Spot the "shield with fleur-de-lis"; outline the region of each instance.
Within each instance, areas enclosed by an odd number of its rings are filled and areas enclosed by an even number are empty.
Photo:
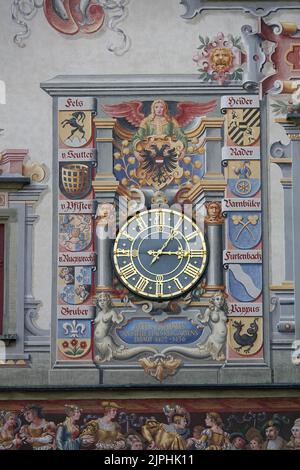
[[[233,246],[242,249],[251,249],[257,246],[261,240],[262,232],[261,216],[261,212],[255,212],[251,211],[247,212],[239,212],[230,213],[228,217],[228,232],[229,238]]]

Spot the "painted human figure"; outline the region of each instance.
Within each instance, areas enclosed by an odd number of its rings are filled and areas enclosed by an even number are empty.
[[[131,434],[127,436],[126,441],[126,448],[129,450],[143,450],[144,447],[143,444],[142,440],[140,436],[136,434]]]
[[[231,444],[230,446],[229,434],[223,430],[223,422],[220,415],[218,413],[210,412],[206,414],[205,424],[207,427],[202,433],[200,438],[195,445],[196,450],[230,450]]]
[[[22,446],[22,441],[16,432],[17,425],[16,414],[11,412],[8,412],[3,415],[3,424],[0,429],[0,450],[16,450]]]
[[[192,435],[188,440],[187,443],[187,448],[190,450],[196,450],[196,449],[195,445],[200,441],[204,427],[200,425],[197,425],[193,428]]]
[[[212,358],[216,360],[224,360],[225,358],[223,351],[226,342],[227,332],[227,307],[224,293],[218,291],[210,300],[210,306],[205,311],[203,316],[198,313],[197,317],[202,324],[207,324],[210,328],[211,332],[204,344],[201,344],[201,349],[204,349],[211,354]]]
[[[287,449],[292,450],[300,450],[300,418],[297,418],[294,423],[292,428],[291,429],[291,434],[292,434],[288,443],[287,444]]]
[[[23,412],[25,419],[29,424],[23,425],[20,430],[20,437],[24,443],[32,447],[32,450],[53,450],[55,443],[56,426],[53,422],[49,422],[44,419],[42,412],[42,408],[37,405],[29,405],[25,407]]]
[[[103,417],[89,421],[80,436],[83,447],[101,450],[117,450],[124,449],[126,444],[125,441],[125,437],[121,432],[119,424],[114,421],[120,408],[115,402],[102,402],[102,407],[104,411]]]
[[[237,176],[238,174],[239,179],[247,179],[251,176],[252,172],[249,166],[250,162],[247,160],[243,161],[241,161],[239,167],[234,168],[234,172]]]
[[[132,142],[133,149],[137,158],[140,158],[139,152],[142,148],[138,144],[148,137],[157,136],[166,136],[173,137],[182,142],[183,146],[186,148],[188,144],[187,138],[178,123],[176,119],[169,114],[168,105],[163,99],[158,99],[153,101],[150,114],[141,121],[138,131],[133,135]]]
[[[148,444],[148,449],[155,450],[185,450],[187,447],[186,440],[188,436],[188,431],[187,427],[188,423],[185,415],[175,414],[172,418],[172,422],[168,424],[162,423],[153,418],[147,420],[141,431],[143,436]]]
[[[123,320],[123,316],[114,310],[112,304],[110,295],[102,291],[98,296],[96,301],[97,313],[94,323],[95,323],[94,337],[95,351],[95,362],[103,362],[112,359],[119,349],[110,335],[111,327],[115,324],[120,324]]]
[[[235,432],[230,435],[230,440],[231,444],[230,446],[230,450],[245,450],[247,443],[247,439],[243,433],[239,432]]]
[[[206,211],[207,211],[207,215],[205,218],[205,223],[210,224],[221,224],[225,221],[222,215],[222,208],[220,202],[216,201],[212,201],[212,202],[205,203]]]
[[[286,447],[286,441],[280,436],[281,424],[279,421],[275,420],[270,420],[265,424],[263,429],[265,434],[266,440],[264,443],[263,448],[265,450],[284,450]]]
[[[74,405],[65,405],[66,413],[66,418],[63,423],[58,424],[57,428],[56,437],[56,450],[79,450],[81,442],[80,433],[79,427],[77,423],[80,418],[82,410],[78,406]]]
[[[246,437],[248,441],[248,450],[254,450],[254,451],[258,450],[262,450],[263,446],[263,438],[261,434],[258,429],[257,429],[253,427],[248,429],[246,433]]]

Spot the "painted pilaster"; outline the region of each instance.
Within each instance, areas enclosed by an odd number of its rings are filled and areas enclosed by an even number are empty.
[[[223,229],[224,219],[221,214],[222,211],[220,202],[215,201],[205,203],[207,214],[205,221],[206,233],[208,244],[210,248],[210,254],[206,277],[206,290],[210,295],[220,290],[224,290],[223,268],[222,263],[223,241]]]

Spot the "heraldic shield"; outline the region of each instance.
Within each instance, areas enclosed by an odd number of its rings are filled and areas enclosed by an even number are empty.
[[[228,283],[229,291],[232,296],[239,301],[244,302],[251,302],[257,299],[261,295],[262,291],[262,265],[253,263],[254,264],[231,264],[229,268],[228,277]]]
[[[86,250],[90,245],[92,241],[92,227],[93,223],[91,215],[73,214],[63,214],[59,216],[59,240],[62,250],[72,251],[73,252]]]
[[[165,136],[152,136],[142,141],[137,145],[140,155],[140,167],[137,171],[137,175],[140,180],[145,180],[149,186],[153,186],[156,190],[160,190],[171,183],[174,179],[182,177],[183,169],[179,167],[179,157],[183,151],[183,145],[181,141]]]
[[[257,354],[261,350],[263,343],[263,321],[261,317],[236,317],[229,319],[228,328],[228,342],[230,347],[233,351],[239,355],[244,356],[251,356]]]
[[[66,198],[71,199],[84,199],[88,195],[91,190],[92,186],[92,168],[91,164],[87,163],[70,163],[66,164],[62,163],[60,165],[59,179],[60,189],[62,193]]]
[[[260,169],[260,161],[240,160],[242,161],[228,161],[228,185],[231,192],[235,195],[239,197],[251,197],[255,195],[259,190],[261,186]]]
[[[249,146],[254,144],[259,139],[260,135],[260,112],[259,108],[251,108],[247,109],[233,109],[229,111],[230,115],[228,125],[228,135],[232,143],[238,146]]]
[[[61,358],[82,358],[88,354],[91,348],[91,322],[86,320],[79,319],[71,320],[73,319],[66,320],[58,320],[58,338],[57,343],[59,351],[62,356]]]
[[[78,305],[84,303],[89,297],[91,292],[92,282],[92,266],[64,266],[59,268],[59,294],[60,300],[64,303],[74,305]]]
[[[261,213],[259,212],[241,212],[230,213],[228,220],[228,225],[229,237],[232,244],[234,246],[241,249],[249,249],[253,248],[260,242],[262,234]]]
[[[69,147],[77,148],[86,146],[90,141],[92,137],[92,121],[93,111],[59,111],[59,135],[61,143]]]

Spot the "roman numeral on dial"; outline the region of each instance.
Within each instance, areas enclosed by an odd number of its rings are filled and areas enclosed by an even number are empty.
[[[194,238],[198,235],[197,231],[195,231],[191,233],[185,237],[187,239],[185,240],[190,240]]]
[[[176,285],[179,290],[183,289],[183,286],[179,280],[180,279],[175,278],[174,281]]]
[[[129,263],[129,264],[121,268],[120,271],[121,276],[127,279],[137,273],[136,269],[132,263]]]
[[[138,251],[136,250],[122,249],[118,248],[115,253],[118,256],[123,256],[128,257],[132,256],[133,257],[137,257],[138,255]]]
[[[155,219],[154,224],[158,226],[159,231],[162,231],[165,223],[165,214],[163,212],[159,212],[155,215]]]
[[[147,227],[147,225],[145,221],[142,217],[137,217],[137,223],[142,230],[146,229]]]
[[[149,282],[146,278],[142,277],[141,276],[137,284],[136,285],[136,289],[139,291],[144,291],[144,290],[147,286]]]
[[[156,295],[158,296],[162,296],[163,294],[163,276],[161,275],[157,275],[156,278]]]
[[[134,237],[131,236],[131,234],[130,236],[128,232],[123,232],[122,235],[123,235],[128,239],[131,241],[134,241]]]
[[[207,251],[205,250],[191,250],[190,252],[190,256],[193,257],[202,257],[207,254]]]
[[[195,266],[188,264],[190,265],[187,265],[183,272],[191,277],[194,277],[198,275],[199,273],[199,268],[196,268]]]

